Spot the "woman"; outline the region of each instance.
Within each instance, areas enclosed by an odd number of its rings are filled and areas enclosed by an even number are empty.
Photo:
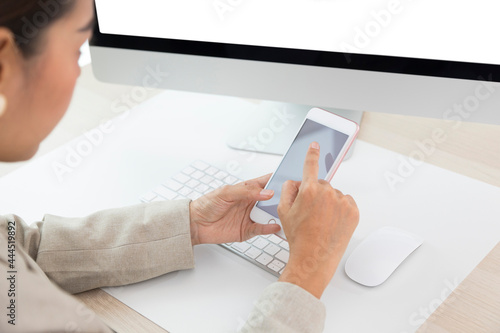
[[[193,247],[198,244],[243,241],[256,235],[276,233],[280,226],[254,224],[249,217],[249,212],[256,200],[269,200],[274,193],[263,189],[270,175],[217,190],[195,201],[184,200],[146,204],[99,212],[85,218],[65,218],[49,215],[29,226],[20,218],[14,215],[0,216],[0,264],[3,273],[0,284],[2,304],[7,305],[7,314],[0,322],[1,332],[35,332],[60,331],[111,332],[96,316],[81,315],[91,313],[69,295],[99,287],[124,285],[155,277],[176,270],[194,268]],[[67,110],[80,69],[78,63],[80,46],[91,36],[93,24],[93,0],[3,0],[0,4],[0,161],[25,161],[35,154],[41,141],[50,133]],[[242,331],[247,332],[293,331],[304,332],[321,331],[324,323],[325,309],[319,299],[334,273],[358,222],[358,211],[353,199],[332,188],[327,182],[318,181],[319,146],[313,142],[307,154],[302,182],[285,182],[278,211],[290,246],[290,259],[278,282],[272,284],[262,293]]]

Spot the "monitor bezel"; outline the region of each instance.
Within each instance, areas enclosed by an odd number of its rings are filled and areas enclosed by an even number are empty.
[[[119,35],[101,33],[99,27],[99,20],[95,6],[95,23],[93,36],[90,42],[91,46],[148,51],[209,57],[278,63],[368,71],[458,79],[500,82],[500,65],[427,59],[347,53],[319,51],[284,48],[208,42]]]

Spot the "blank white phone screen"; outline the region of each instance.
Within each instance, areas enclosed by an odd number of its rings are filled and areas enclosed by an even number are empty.
[[[291,146],[285,155],[267,187],[275,192],[273,198],[267,201],[261,201],[256,206],[274,217],[278,218],[277,208],[279,203],[283,183],[288,180],[302,180],[305,157],[310,144],[314,141],[320,143],[320,154],[318,179],[324,179],[348,139],[348,135],[335,130],[311,120],[307,118]]]

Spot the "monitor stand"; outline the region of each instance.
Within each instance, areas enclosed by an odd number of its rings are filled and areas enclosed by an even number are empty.
[[[313,107],[309,106],[267,101],[254,101],[253,106],[247,109],[236,119],[234,129],[228,136],[226,140],[227,145],[234,149],[279,155],[283,155],[286,151],[297,133],[307,113]],[[362,118],[363,112],[330,108],[322,108],[360,124]],[[352,153],[355,144],[354,143],[345,158],[349,158]]]

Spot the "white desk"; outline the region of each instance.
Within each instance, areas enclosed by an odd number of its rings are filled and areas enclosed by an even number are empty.
[[[343,272],[343,262],[323,298],[328,308],[327,331],[350,332],[394,332],[415,331],[425,318],[423,312],[431,312],[499,241],[500,192],[499,188],[425,164],[418,167],[413,175],[395,192],[390,190],[384,178],[384,171],[395,171],[399,162],[397,154],[360,141],[353,158],[342,165],[334,179],[334,185],[357,200],[361,213],[361,221],[346,254],[370,232],[380,226],[395,225],[423,236],[427,242],[408,259],[384,285],[376,288],[362,287],[349,280]],[[71,174],[64,175],[60,183],[53,168],[55,162],[64,163],[70,150],[64,147],[45,156],[0,180],[0,187],[11,189],[9,193],[3,192],[0,201],[7,212],[14,212],[29,221],[40,219],[45,212],[69,216],[85,215],[100,209],[137,203],[139,196],[195,159],[200,158],[224,168],[230,161],[239,163],[242,167],[238,175],[243,178],[255,177],[272,171],[280,159],[276,156],[244,154],[226,148],[223,142],[225,132],[245,106],[252,108],[252,103],[214,96],[167,92],[160,97],[152,99],[114,123],[112,131],[104,136],[104,140],[77,164]],[[252,302],[264,287],[276,278],[216,246],[201,246],[196,248],[196,270],[174,273],[136,285],[108,290],[116,297],[173,333],[200,331],[234,332],[251,308]],[[75,139],[68,147],[84,147],[82,139]],[[17,188],[19,184],[30,185],[23,188]]]

